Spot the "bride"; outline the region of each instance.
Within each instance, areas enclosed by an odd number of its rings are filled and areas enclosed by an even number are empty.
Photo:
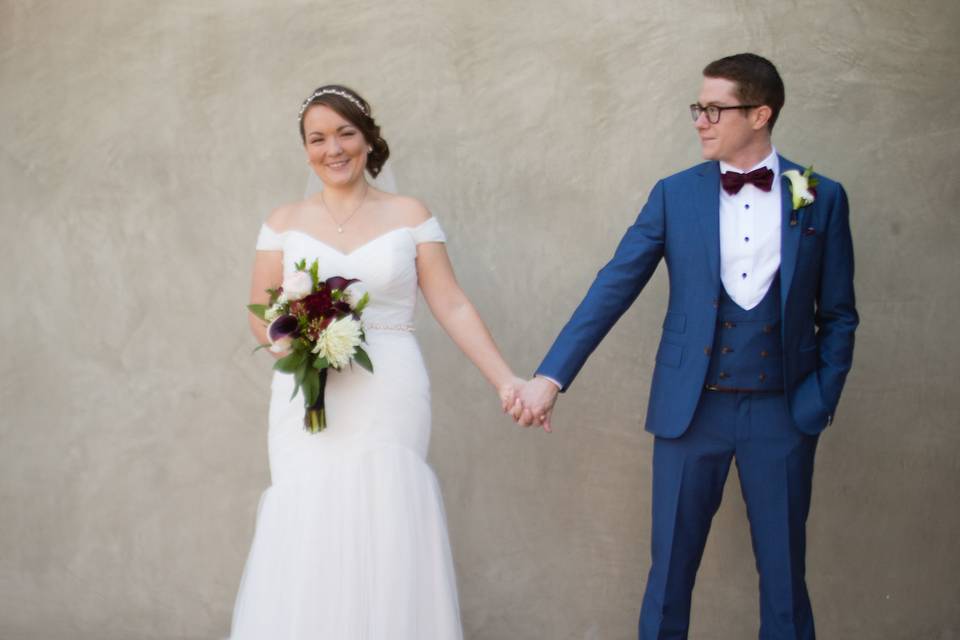
[[[263,494],[258,512],[256,531],[239,589],[233,617],[232,640],[454,640],[462,638],[454,574],[442,502],[434,474],[425,462],[431,426],[429,382],[412,327],[418,285],[434,317],[498,392],[504,410],[515,408],[515,393],[522,381],[511,372],[479,315],[457,283],[444,246],[445,237],[438,222],[418,200],[377,190],[365,177],[377,177],[390,153],[366,101],[348,87],[330,84],[317,89],[301,106],[300,131],[309,164],[324,186],[318,195],[274,210],[260,230],[252,278],[250,303],[263,304],[300,259],[319,260],[320,280],[336,275],[360,280],[350,290],[371,295],[363,317],[373,374],[357,366],[329,374],[325,396],[327,429],[312,435],[303,428],[304,403],[299,394],[291,400],[294,383],[290,374],[274,373],[269,413],[268,449],[272,484]],[[261,344],[268,341],[262,321],[250,314],[251,330]]]

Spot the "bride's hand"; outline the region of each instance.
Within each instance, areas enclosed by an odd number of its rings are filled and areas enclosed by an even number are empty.
[[[510,413],[519,402],[519,398],[520,390],[525,382],[522,378],[515,376],[497,389],[501,403],[501,407],[504,413]]]

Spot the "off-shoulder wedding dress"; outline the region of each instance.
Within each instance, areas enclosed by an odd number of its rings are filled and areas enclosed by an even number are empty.
[[[374,374],[356,366],[329,375],[326,387],[327,429],[319,434],[307,434],[302,423],[304,407],[300,395],[291,400],[292,376],[278,372],[273,375],[269,417],[268,448],[272,483],[261,498],[255,534],[235,604],[231,640],[457,640],[462,638],[455,579],[442,501],[434,473],[425,462],[431,429],[430,387],[424,364],[412,327],[418,284],[415,260],[418,243],[446,241],[435,217],[415,227],[393,229],[346,254],[296,229],[278,233],[264,224],[257,242],[257,250],[282,251],[285,276],[293,272],[296,261],[318,259],[321,280],[336,275],[361,280],[350,289],[371,294],[363,317]]]

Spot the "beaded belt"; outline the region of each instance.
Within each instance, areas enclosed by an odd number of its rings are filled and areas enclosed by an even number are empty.
[[[404,323],[400,324],[388,324],[372,322],[370,323],[363,323],[364,329],[369,330],[399,331],[410,332],[414,332],[415,328],[413,324]]]

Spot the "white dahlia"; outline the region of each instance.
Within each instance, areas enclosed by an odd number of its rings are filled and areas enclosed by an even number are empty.
[[[313,351],[328,361],[331,367],[339,369],[349,363],[361,341],[361,324],[349,315],[332,322],[319,336]]]

